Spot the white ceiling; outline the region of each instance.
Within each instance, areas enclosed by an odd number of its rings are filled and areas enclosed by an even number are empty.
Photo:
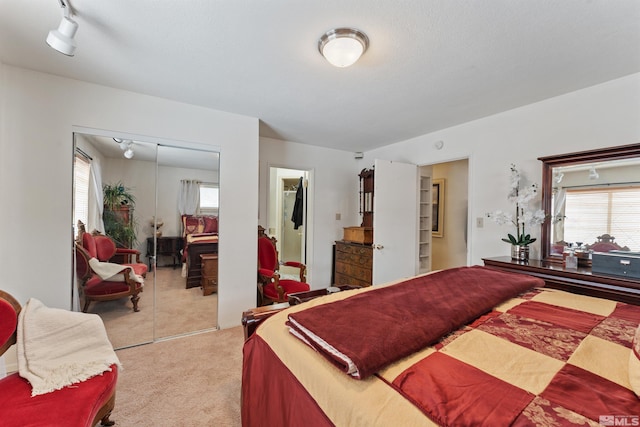
[[[0,62],[261,119],[261,136],[353,151],[364,151],[610,80],[640,71],[640,0],[332,0],[314,1],[278,0],[107,0],[69,0],[78,25],[76,56],[71,58],[56,52],[44,44],[48,31],[57,27],[63,14],[57,0],[0,0]],[[353,67],[342,69],[331,67],[317,51],[317,40],[326,30],[349,25],[366,32],[371,47]]]

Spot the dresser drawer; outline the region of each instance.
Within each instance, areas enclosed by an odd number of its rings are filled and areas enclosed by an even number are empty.
[[[372,272],[371,268],[366,268],[356,265],[349,264],[340,262],[336,262],[336,273],[340,273],[344,275],[356,278],[360,280],[367,281],[369,284],[372,280]]]
[[[347,285],[353,285],[362,287],[366,287],[371,286],[371,282],[364,281],[341,273],[336,272],[335,277],[336,286]]]
[[[345,253],[357,255],[372,256],[372,247],[363,245],[355,244],[350,244],[342,242],[336,242],[336,249],[337,253]]]

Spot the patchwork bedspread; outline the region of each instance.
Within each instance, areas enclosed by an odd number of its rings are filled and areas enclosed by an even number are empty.
[[[381,373],[381,376],[440,425],[496,426],[555,425],[595,425],[614,416],[629,416],[628,421],[640,421],[640,401],[629,384],[628,365],[633,336],[640,321],[640,307],[557,292],[536,290],[511,301],[442,340],[438,344],[423,351],[420,357],[396,375],[400,367]]]
[[[251,373],[252,359],[261,359],[259,363],[274,366],[275,360],[261,360],[273,357],[296,378],[279,387],[289,392],[301,386],[324,416],[322,422],[310,420],[311,425],[385,426],[390,425],[496,426],[636,425],[640,420],[640,401],[630,385],[629,363],[634,336],[640,322],[640,307],[551,289],[537,288],[502,302],[492,310],[427,347],[401,359],[363,380],[355,380],[301,341],[290,334],[286,325],[288,316],[304,309],[352,297],[362,292],[375,292],[375,289],[342,292],[296,306],[274,316],[263,324],[245,346],[245,375],[243,379],[243,405],[249,408],[254,401],[247,388],[260,388],[258,381]],[[270,377],[265,387],[277,388],[277,381]],[[270,419],[265,409],[260,414],[260,422]],[[366,330],[366,319],[353,319]],[[277,411],[281,415],[288,408],[283,402]],[[275,388],[269,402],[277,401]],[[292,413],[304,410],[301,403]]]

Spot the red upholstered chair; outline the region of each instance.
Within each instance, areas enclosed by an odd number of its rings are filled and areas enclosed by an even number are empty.
[[[629,247],[622,247],[613,241],[616,238],[608,234],[604,234],[597,237],[598,241],[588,246],[588,249],[597,252],[609,252],[615,250],[629,251]]]
[[[109,418],[114,407],[116,386],[118,370],[116,365],[112,365],[111,370],[82,382],[48,393],[31,397],[32,388],[28,381],[14,373],[0,379],[0,424],[4,427],[41,426],[94,426],[99,422],[106,427],[114,424]],[[13,297],[5,292],[0,291],[0,356],[16,342],[18,319],[21,306]]]
[[[127,261],[121,265],[132,267],[134,273],[145,278],[148,270],[147,265],[140,262],[140,252],[135,249],[117,248],[115,242],[108,236],[100,234],[92,234],[82,231],[81,236],[82,247],[87,251],[91,258],[95,258],[102,262],[109,262],[114,255],[121,254],[126,257]]]
[[[299,280],[283,279],[280,278],[278,255],[275,244],[275,239],[267,236],[261,231],[259,231],[258,244],[258,288],[260,300],[258,304],[263,305],[272,302],[286,302],[290,293],[301,292],[310,290],[310,286],[306,282],[306,266],[299,262],[283,262],[282,265],[292,267],[299,270]]]
[[[92,301],[106,301],[119,299],[124,297],[131,296],[131,300],[134,312],[138,312],[139,293],[143,291],[143,284],[134,280],[130,276],[131,266],[127,265],[122,265],[122,269],[118,274],[117,281],[111,280],[104,280],[92,270],[89,260],[93,257],[80,245],[76,243],[76,275],[81,299],[84,299],[83,312],[87,312],[89,306]]]

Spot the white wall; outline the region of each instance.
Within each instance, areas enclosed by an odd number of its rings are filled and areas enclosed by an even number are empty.
[[[541,165],[537,157],[640,142],[640,73],[495,115],[387,146],[364,153],[368,163],[377,158],[421,164],[430,164],[469,157],[469,207],[470,264],[482,264],[482,257],[503,256],[509,255],[509,245],[499,240],[512,230],[506,226],[498,226],[485,219],[483,228],[476,228],[475,218],[484,216],[487,211],[511,208],[507,200],[509,165],[514,162],[529,178],[541,184]],[[434,146],[435,141],[444,141],[444,147],[438,151]],[[540,253],[536,242],[532,258]]]
[[[310,267],[308,282],[313,290],[331,286],[332,254],[333,243],[343,237],[343,227],[359,225],[357,211],[358,171],[364,167],[360,160],[355,160],[353,153],[267,138],[260,138],[260,184],[259,223],[266,227],[268,218],[267,214],[269,167],[278,167],[307,170],[311,170],[308,203],[308,210],[313,213],[313,226],[308,236],[313,245],[309,250],[307,263]],[[336,213],[341,213],[341,219],[336,221]]]
[[[241,312],[255,304],[255,271],[247,268],[247,254],[256,253],[256,205],[258,185],[258,119],[247,117],[58,77],[0,64],[0,195],[3,205],[0,211],[0,263],[3,273],[0,287],[12,294],[23,304],[32,296],[52,307],[70,308],[72,265],[72,238],[71,217],[72,195],[72,131],[74,127],[108,130],[155,138],[218,146],[221,152],[220,179],[220,254],[219,325],[224,328],[240,324]]]

